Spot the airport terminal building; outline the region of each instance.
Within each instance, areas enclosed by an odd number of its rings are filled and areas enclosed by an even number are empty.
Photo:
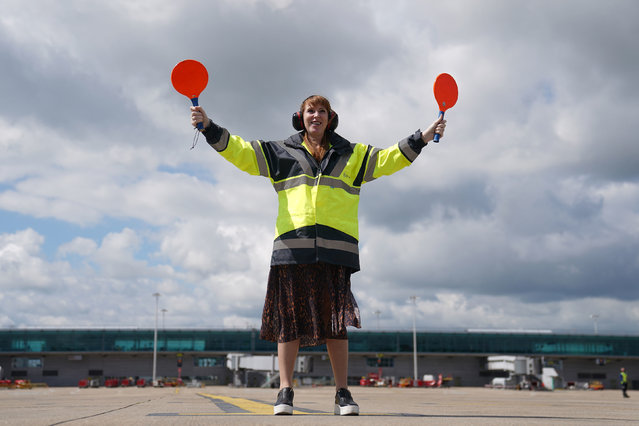
[[[418,376],[442,374],[452,386],[486,386],[496,377],[505,377],[505,373],[488,360],[497,356],[525,357],[540,366],[553,368],[564,383],[588,383],[596,380],[606,388],[619,388],[619,369],[624,366],[629,374],[630,389],[639,389],[639,336],[557,334],[542,331],[416,332],[417,349],[413,348],[413,333],[405,331],[351,331],[349,335],[349,383],[356,385],[363,376],[381,371],[383,376],[392,378],[395,384],[401,378],[413,376],[416,358]],[[154,329],[0,329],[0,376],[9,379],[27,379],[34,383],[45,383],[49,386],[77,386],[81,379],[93,378],[103,382],[108,378],[151,378],[153,371]],[[181,377],[187,380],[196,379],[211,385],[263,386],[276,367],[276,344],[260,340],[258,330],[158,329],[156,353],[156,377],[177,377],[179,364]],[[304,362],[296,376],[299,384],[328,384],[333,376],[325,346],[300,349],[300,359]],[[230,360],[244,357],[274,360],[266,368],[245,368]]]

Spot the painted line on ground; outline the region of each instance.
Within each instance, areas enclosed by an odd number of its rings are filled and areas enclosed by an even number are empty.
[[[223,412],[231,414],[248,414],[273,415],[273,405],[259,401],[242,398],[219,395],[215,395],[204,393],[198,393],[197,395],[208,399],[215,403]],[[331,413],[317,412],[314,410],[306,410],[296,409],[293,414],[333,414]]]
[[[243,398],[233,397],[203,393],[196,394],[214,403],[223,412],[203,412],[181,413],[174,412],[164,413],[151,413],[147,416],[170,417],[186,417],[191,416],[195,417],[210,416],[273,416],[273,405],[260,401]],[[333,416],[334,412],[329,412],[310,409],[303,409],[299,408],[294,410],[294,415],[311,415],[324,416],[329,415]],[[426,417],[418,414],[381,413],[360,413],[360,416],[375,416]]]

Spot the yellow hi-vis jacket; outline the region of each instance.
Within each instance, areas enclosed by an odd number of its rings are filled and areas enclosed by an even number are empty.
[[[627,383],[627,373],[623,372],[620,373],[620,378],[621,384],[623,384]]]
[[[252,175],[258,175],[269,178],[278,196],[278,213],[271,265],[294,264],[307,264],[320,262],[348,266],[355,272],[360,269],[358,242],[358,208],[361,185],[384,175],[390,175],[411,164],[425,145],[419,131],[389,148],[380,149],[367,145],[349,142],[334,132],[329,133],[330,148],[319,164],[303,144],[303,131],[284,140],[268,142],[258,140],[249,142],[231,134],[223,128],[211,123],[203,132],[209,144],[226,159],[240,169]]]

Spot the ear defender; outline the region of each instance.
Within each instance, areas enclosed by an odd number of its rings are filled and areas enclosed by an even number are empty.
[[[339,119],[338,114],[331,110],[329,114],[329,120],[328,127],[327,125],[328,130],[333,131],[337,128],[339,121]]]
[[[293,126],[295,130],[300,131],[304,130],[303,120],[300,112],[295,112],[292,116],[292,126]]]
[[[295,112],[292,116],[292,125],[295,130],[300,131],[304,130],[304,126],[303,122],[302,113],[300,112]],[[334,132],[337,127],[339,121],[338,114],[333,111],[330,111],[329,116],[329,120],[327,129]]]

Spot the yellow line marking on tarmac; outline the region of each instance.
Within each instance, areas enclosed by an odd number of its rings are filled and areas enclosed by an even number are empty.
[[[257,402],[243,398],[233,397],[203,393],[199,393],[199,395],[219,400],[233,405],[237,407],[250,412],[251,413],[224,413],[227,414],[256,414],[265,415],[263,414],[273,415],[273,405]],[[294,414],[310,414],[305,412],[294,410]],[[313,413],[316,414],[330,414],[328,413]]]
[[[273,415],[273,405],[259,402],[243,398],[203,393],[197,393],[197,395],[230,404],[240,409],[246,411],[244,412],[190,413],[173,413],[174,416],[236,416]],[[304,415],[323,416],[328,415],[333,416],[334,412],[325,412],[313,411],[311,412],[294,410],[293,414],[298,415]],[[360,413],[360,416],[396,416],[399,414],[387,413]],[[420,415],[415,415],[405,414],[400,416],[406,416],[410,417],[414,416],[421,417]]]
[[[230,397],[226,396],[203,393],[199,393],[199,395],[223,401],[250,412],[254,414],[273,414],[273,406],[266,404],[257,402],[242,398],[234,397]]]
[[[176,416],[195,416],[193,417],[202,416],[255,416],[266,415],[273,416],[273,410],[271,405],[271,409],[268,413],[263,412],[237,413],[176,413]],[[294,415],[320,415],[318,416],[327,415],[335,415],[332,413],[325,412],[319,413],[313,413],[301,412],[294,410]]]

